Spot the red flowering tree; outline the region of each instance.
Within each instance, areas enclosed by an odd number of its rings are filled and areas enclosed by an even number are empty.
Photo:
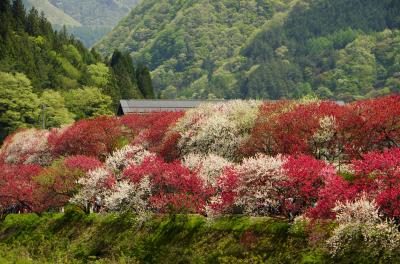
[[[201,179],[178,161],[171,163],[167,163],[159,158],[148,158],[140,165],[136,166],[134,165],[124,171],[124,176],[134,183],[136,183],[143,179],[143,177],[149,177],[151,188],[151,193],[150,202],[152,206],[156,211],[166,213],[164,212],[175,213],[180,212],[203,213],[205,208],[206,202],[210,195],[211,190],[203,187],[203,183]]]
[[[162,141],[160,146],[154,151],[157,153],[167,161],[171,161],[176,160],[180,156],[180,152],[178,147],[178,143],[181,137],[179,133],[174,131],[168,131]]]
[[[77,169],[81,170],[86,173],[90,171],[103,166],[103,165],[97,158],[80,155],[76,156],[71,156],[64,159],[64,165],[69,169]]]
[[[324,185],[325,179],[330,177],[334,177],[335,171],[333,167],[323,161],[317,160],[313,157],[301,155],[297,157],[292,156],[287,158],[287,159],[283,166],[287,176],[287,181],[282,183],[282,187],[286,190],[283,192],[282,203],[282,212],[291,217],[305,212],[309,208],[314,207],[318,200],[318,195],[321,189]]]
[[[217,182],[217,194],[211,202],[211,209],[213,210],[212,214],[223,214],[234,213],[236,201],[239,197],[239,193],[238,189],[241,184],[241,180],[238,172],[232,167],[227,167],[219,178]]]
[[[59,131],[53,130],[52,134],[49,137],[49,142],[55,155],[58,156],[83,155],[96,157],[100,159],[104,159],[109,154],[117,147],[123,134],[119,120],[115,118],[103,116],[95,119],[83,120],[77,122],[71,126]]]
[[[355,199],[360,192],[360,190],[357,186],[346,180],[340,175],[335,174],[325,178],[324,185],[319,191],[317,195],[317,202],[315,207],[312,207],[307,210],[306,215],[314,219],[334,219],[336,214],[332,211],[335,207],[337,202],[342,202],[351,201]]]
[[[275,139],[273,133],[275,126],[277,126],[279,116],[295,107],[295,103],[291,101],[280,101],[276,102],[266,102],[260,107],[257,119],[251,133],[249,140],[241,147],[240,151],[246,156],[252,156],[257,153],[265,153],[271,155],[278,154],[276,151],[277,148]]]
[[[360,144],[358,140],[363,123],[363,119],[354,109],[354,107],[347,105],[339,105],[334,102],[314,102],[306,104],[298,104],[288,101],[280,101],[276,103],[270,102],[264,104],[260,109],[259,115],[249,140],[242,148],[243,152],[248,155],[253,155],[258,152],[266,153],[270,155],[285,154],[300,154],[311,155],[317,158],[330,161],[349,162],[348,157],[344,154],[349,154],[351,149],[360,149]]]
[[[2,212],[2,218],[11,209],[14,211],[39,212],[42,210],[42,206],[35,198],[35,191],[37,190],[38,186],[34,179],[43,169],[37,165],[14,165],[0,164],[0,209]]]
[[[129,128],[131,136],[133,137],[133,143],[141,144],[148,149],[153,152],[159,152],[163,139],[170,127],[174,125],[183,115],[184,117],[184,112],[178,111],[180,112],[155,112],[144,114],[133,114],[127,115],[121,118],[121,123]]]
[[[352,104],[351,107],[353,111],[358,117],[359,121],[348,127],[348,133],[352,136],[348,138],[346,146],[347,152],[354,158],[361,158],[362,154],[374,150],[384,150],[385,148],[400,147],[400,95],[393,95],[374,99],[359,101]]]
[[[356,182],[360,182],[359,186],[363,186],[364,191],[367,191],[372,198],[375,198],[382,212],[388,217],[393,217],[400,220],[400,148],[387,149],[383,152],[376,151],[362,155],[362,160],[353,161],[353,164],[355,172]]]

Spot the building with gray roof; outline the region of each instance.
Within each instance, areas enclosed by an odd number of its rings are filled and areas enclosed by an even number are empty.
[[[138,113],[161,112],[168,112],[185,111],[194,108],[198,107],[200,105],[210,103],[215,103],[224,102],[224,100],[120,100],[120,103],[117,114],[119,116],[125,115],[133,113]]]

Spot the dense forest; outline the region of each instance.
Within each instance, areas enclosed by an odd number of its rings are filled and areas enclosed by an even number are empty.
[[[74,121],[78,119],[107,114],[113,114],[120,99],[125,98],[136,98],[153,97],[149,72],[143,64],[135,66],[128,54],[115,51],[110,61],[104,61],[94,49],[90,51],[64,29],[55,32],[47,19],[34,8],[26,12],[21,0],[11,1],[1,1],[0,8],[0,140],[9,133],[23,127],[38,126],[44,122],[47,127],[57,127]]]
[[[65,24],[67,27],[69,32],[73,33],[73,35],[84,43],[86,47],[90,47],[105,35],[127,14],[138,1],[139,0],[83,0],[85,1],[77,0],[22,0],[27,8],[34,7],[40,11],[44,12],[49,21],[57,28],[61,28]]]
[[[289,98],[300,98],[306,95],[349,101],[359,98],[369,98],[399,90],[399,59],[397,53],[399,45],[400,4],[393,0],[370,0],[364,1],[348,0],[250,1],[174,1],[156,1],[148,0],[141,3],[106,37],[96,46],[101,54],[110,54],[115,47],[130,52],[133,57],[142,61],[149,66],[153,74],[155,87],[161,97],[172,98],[178,97],[195,98],[264,98],[268,99]]]

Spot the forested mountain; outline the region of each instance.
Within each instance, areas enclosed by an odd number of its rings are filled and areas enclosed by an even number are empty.
[[[364,97],[370,97],[399,90],[400,75],[398,51],[399,47],[400,2],[396,0],[291,0],[240,1],[226,0],[210,1],[206,0],[188,1],[146,0],[141,3],[108,35],[96,47],[102,55],[108,55],[116,48],[130,52],[133,58],[148,65],[153,72],[155,86],[161,97],[226,98],[296,98],[308,95],[347,100]]]
[[[68,30],[74,34],[78,38],[84,42],[85,46],[89,47],[110,31],[133,7],[139,0],[24,0],[25,5],[29,8],[34,7],[41,12],[43,11],[48,19],[56,28],[60,28],[64,25],[68,26]]]
[[[113,113],[119,100],[123,98],[140,98],[153,96],[149,73],[146,67],[141,64],[135,67],[129,55],[116,51],[110,62],[104,62],[94,49],[90,51],[64,29],[58,32],[53,30],[49,21],[35,9],[26,12],[21,0],[15,0],[11,3],[7,0],[1,0],[0,6],[0,142],[5,135],[21,127],[40,126],[45,113],[45,122],[47,127],[57,127],[81,118]],[[40,110],[45,106],[45,111]]]

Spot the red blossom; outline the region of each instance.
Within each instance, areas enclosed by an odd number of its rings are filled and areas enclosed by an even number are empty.
[[[34,179],[42,170],[41,166],[35,165],[12,165],[0,164],[0,207],[5,208],[12,206],[17,206],[23,209],[27,210],[31,212],[37,212],[41,211],[41,205],[35,198],[35,191],[37,190],[38,186]]]
[[[79,121],[59,133],[55,129],[49,138],[49,143],[51,144],[54,154],[59,156],[80,155],[92,156],[103,159],[117,147],[119,140],[123,135],[119,120],[115,118],[103,116],[95,119]]]
[[[324,185],[324,181],[327,177],[331,177],[334,173],[334,169],[329,165],[324,162],[309,156],[302,155],[297,157],[292,156],[288,158],[283,167],[287,174],[288,180],[282,183],[283,187],[285,188],[284,195],[283,209],[288,213],[295,215],[303,212],[308,208],[314,206],[318,199],[318,194],[320,190]]]
[[[203,187],[203,183],[201,179],[178,161],[167,163],[160,158],[146,158],[141,165],[134,165],[124,171],[124,176],[134,182],[138,182],[144,177],[149,176],[152,193],[150,200],[153,208],[160,212],[192,212],[203,213],[206,202],[210,194],[210,189]]]
[[[64,164],[67,168],[72,169],[79,169],[85,172],[101,167],[103,165],[97,158],[80,155],[76,156],[72,156],[68,157],[64,160]]]

